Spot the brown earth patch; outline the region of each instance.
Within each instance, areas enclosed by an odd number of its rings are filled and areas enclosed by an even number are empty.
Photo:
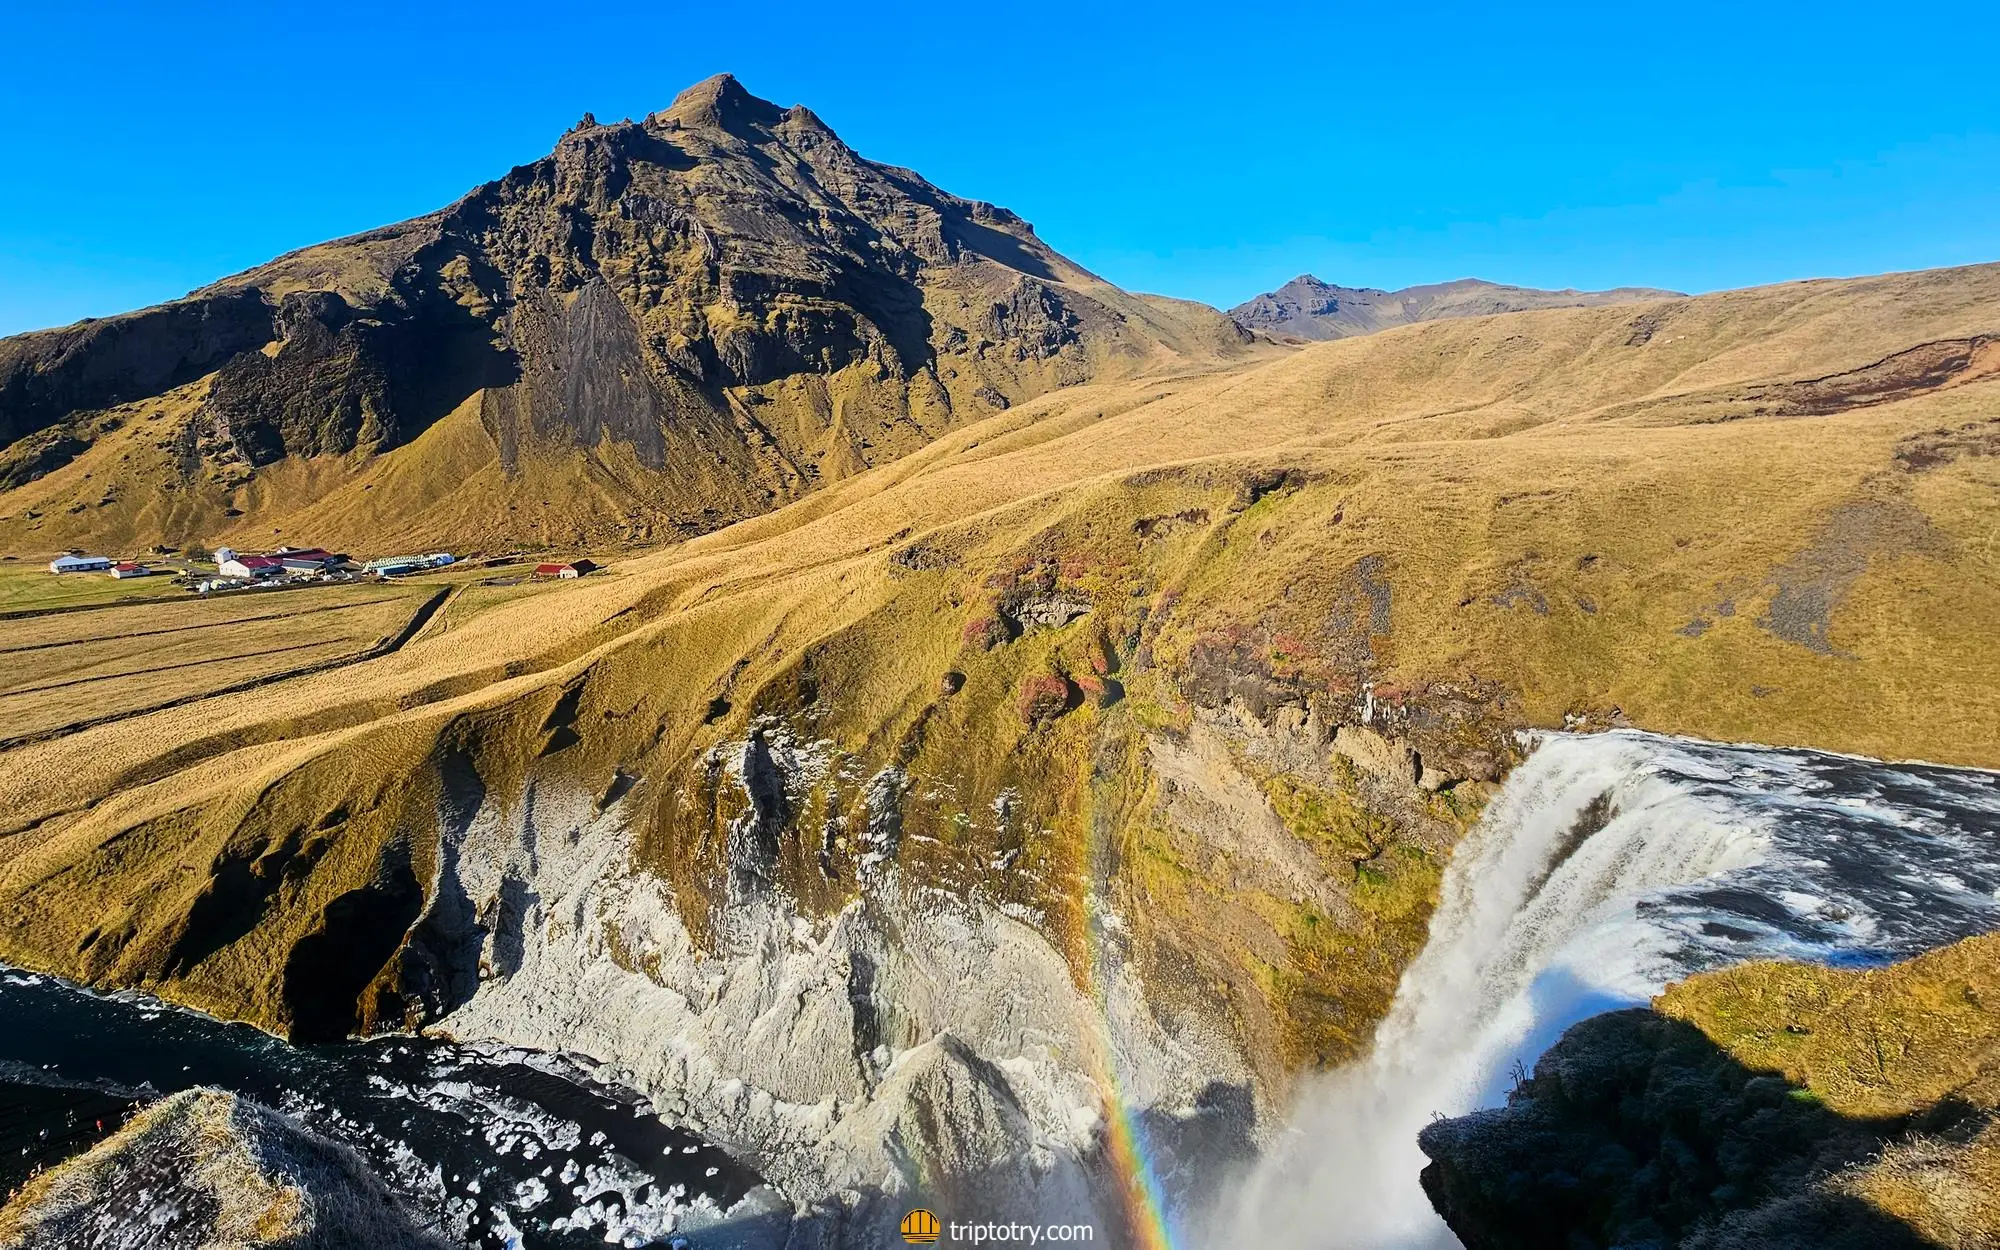
[[[1906,436],[1898,442],[1894,455],[1897,468],[1912,473],[1921,473],[1949,464],[1963,457],[2000,457],[2000,417],[1990,417],[1982,420],[1966,422],[1955,428],[1944,428]]]
[[[1911,397],[2000,373],[2000,339],[1983,335],[1970,338],[1943,340],[1916,346],[1857,369],[1818,378],[1750,389],[1747,398],[1759,404],[1758,415],[1803,416],[1832,414]]]

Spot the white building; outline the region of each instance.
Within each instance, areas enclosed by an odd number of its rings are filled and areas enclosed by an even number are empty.
[[[50,561],[49,568],[50,573],[99,572],[111,569],[114,562],[108,557],[84,555],[65,555]]]
[[[233,555],[218,563],[218,572],[225,577],[243,579],[279,576],[285,571],[282,562],[274,557]]]

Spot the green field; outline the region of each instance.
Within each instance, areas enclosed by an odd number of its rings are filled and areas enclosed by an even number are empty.
[[[0,558],[0,614],[187,596],[187,589],[173,585],[172,573],[158,573],[148,578],[118,580],[105,573],[51,574],[44,559]]]

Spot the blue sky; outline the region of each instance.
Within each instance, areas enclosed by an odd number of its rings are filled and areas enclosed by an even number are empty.
[[[1538,286],[1654,285],[1693,290],[2000,259],[2000,92],[1993,89],[2000,17],[1976,4],[1942,17],[1879,5],[1468,6],[1395,4],[895,5],[470,5],[260,5],[11,5],[0,58],[0,335],[158,302],[292,248],[428,211],[542,153],[586,109],[607,120],[661,108],[688,82],[728,69],[760,96],[809,105],[866,156],[915,168],[947,189],[1015,208],[1056,248],[1122,285],[1229,305],[1307,270],[1343,284],[1393,286],[1471,275]]]

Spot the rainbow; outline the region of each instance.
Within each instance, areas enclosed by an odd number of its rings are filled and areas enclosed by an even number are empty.
[[[1109,1145],[1124,1208],[1124,1223],[1135,1250],[1175,1250],[1176,1234],[1169,1220],[1165,1195],[1135,1103],[1127,1097],[1119,1069],[1118,1050],[1110,1033],[1110,967],[1095,936],[1103,927],[1094,893],[1085,894],[1085,950],[1088,978],[1100,1025],[1090,1065],[1094,1079],[1105,1097]]]

